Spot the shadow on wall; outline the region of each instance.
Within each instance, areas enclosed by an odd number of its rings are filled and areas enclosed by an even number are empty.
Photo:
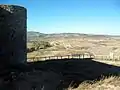
[[[120,67],[110,65],[94,61],[90,59],[63,59],[64,60],[59,59],[61,60],[56,60],[42,61],[31,63],[27,63],[29,64],[31,68],[33,68],[37,70],[41,70],[46,71],[50,70],[62,75],[61,81],[62,80],[60,87],[64,88],[68,88],[70,84],[73,85],[74,85],[74,88],[78,87],[79,84],[87,80],[94,80],[98,79],[98,80],[103,76],[107,77],[111,75],[113,75],[118,76],[120,73]],[[60,90],[62,90],[61,88]],[[71,83],[72,81],[72,84]]]
[[[7,30],[9,25],[8,26],[8,21],[6,20],[10,17],[8,16],[11,16],[11,13],[6,10],[4,10],[4,9],[0,7],[0,61],[1,59],[0,64],[0,69],[4,67],[4,66],[9,64],[9,58],[12,56],[9,54],[11,51],[8,45],[10,45],[10,41],[9,38],[10,40],[8,33],[9,35],[11,31],[9,30]]]
[[[26,53],[26,9],[20,6],[12,5],[0,5],[0,61],[1,59],[0,64],[0,69],[4,68],[9,65],[12,65],[17,63],[21,63],[25,62],[26,56],[27,56]]]

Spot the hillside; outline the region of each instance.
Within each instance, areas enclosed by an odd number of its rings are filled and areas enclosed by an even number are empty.
[[[34,38],[44,37],[45,35],[45,34],[37,32],[32,31],[28,31],[27,34],[27,41],[30,41],[36,39]]]
[[[49,42],[52,46],[45,49],[36,50],[36,51],[29,53],[28,52],[28,57],[33,57],[37,56],[41,57],[50,56],[57,56],[62,55],[75,54],[80,53],[89,52],[95,55],[97,59],[115,59],[120,60],[120,36],[104,35],[96,35],[88,34],[72,33],[65,33],[51,34],[47,34],[36,32],[28,32],[28,44],[27,42],[28,48],[31,48],[33,44],[33,41],[37,40],[35,41],[39,42],[42,41]],[[112,52],[114,55],[114,57],[112,56],[111,55]]]
[[[28,39],[33,41],[35,40],[39,40],[36,42],[40,42],[40,40],[49,42],[52,46],[45,49],[39,49],[35,51],[28,53],[27,55],[29,64],[34,68],[36,68],[36,70],[51,71],[55,72],[57,77],[53,83],[51,81],[49,85],[49,89],[50,88],[56,88],[56,85],[59,84],[58,86],[59,90],[118,90],[120,89],[119,84],[119,78],[120,62],[118,61],[114,62],[113,60],[116,59],[116,60],[120,60],[120,36],[104,35],[81,34],[79,33],[65,33],[51,34],[47,34],[36,32],[28,32]],[[89,52],[95,55],[97,57],[93,60],[89,59],[80,60],[76,59],[59,59],[55,60],[53,59],[44,61],[43,62],[41,58],[40,64],[38,60],[38,62],[29,62],[33,60],[34,61],[35,57],[41,57],[56,56],[60,56],[72,54],[77,54]],[[49,82],[52,78],[53,81],[54,76],[49,74]],[[28,46],[32,46],[33,42],[28,42]],[[113,58],[111,55],[111,52],[114,53],[114,59]],[[107,56],[109,60],[105,60]],[[72,89],[73,86],[78,88],[76,88]],[[61,89],[61,88],[65,88],[66,89]],[[53,90],[57,90],[55,89],[50,89]],[[61,82],[58,81],[62,80],[61,81]],[[34,59],[29,59],[32,58]],[[111,66],[114,65],[116,66]]]
[[[37,38],[77,38],[75,37],[84,38],[90,38],[103,39],[112,39],[110,38],[120,39],[120,36],[104,35],[101,35],[89,34],[75,33],[58,33],[46,34],[38,32],[32,31],[28,31],[27,34],[28,41],[33,40]]]

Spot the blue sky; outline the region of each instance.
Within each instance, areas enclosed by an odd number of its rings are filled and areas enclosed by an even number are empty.
[[[118,0],[0,0],[0,3],[5,4],[12,4],[21,5],[27,8],[27,30],[30,31],[37,31],[43,33],[62,33],[66,32],[73,33],[78,33],[97,34],[105,34],[120,35],[120,1]]]

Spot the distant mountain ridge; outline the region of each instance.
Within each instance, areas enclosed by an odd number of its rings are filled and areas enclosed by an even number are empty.
[[[38,32],[32,31],[28,31],[27,34],[27,41],[33,40],[34,39],[38,37],[44,37],[45,35],[45,34]]]
[[[31,31],[28,31],[27,34],[29,36],[36,36],[45,35],[43,33]]]
[[[118,35],[114,36],[116,35],[102,35],[88,34],[74,33],[60,33],[46,34],[42,33],[33,31],[28,31],[27,33],[27,37],[28,41],[33,39],[41,37],[39,38],[55,38],[60,37],[64,38],[68,37],[66,38],[72,37],[70,38],[75,37],[85,37],[98,38],[115,38],[120,39],[120,36]]]

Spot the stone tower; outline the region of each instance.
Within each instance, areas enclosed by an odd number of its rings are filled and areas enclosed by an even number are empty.
[[[0,5],[0,69],[6,67],[10,65],[16,65],[21,63],[25,63],[27,61],[26,44],[26,32],[27,10],[23,7],[15,5]]]

